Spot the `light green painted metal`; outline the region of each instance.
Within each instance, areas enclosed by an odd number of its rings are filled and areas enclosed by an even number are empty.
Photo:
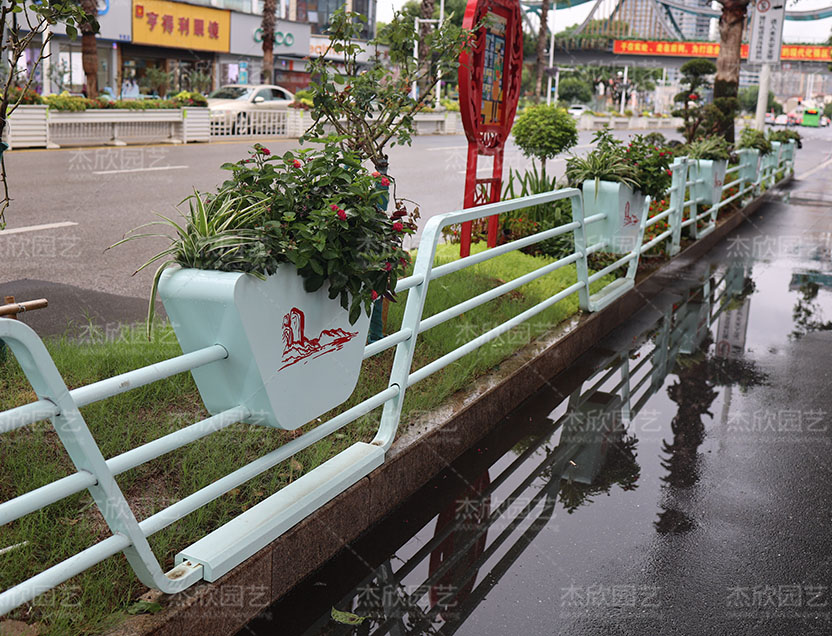
[[[695,207],[698,197],[687,198],[689,162],[684,157],[674,160],[669,210],[648,221],[649,199],[641,207],[635,244],[614,264],[590,275],[587,256],[616,242],[614,231],[587,240],[587,226],[604,226],[620,211],[620,198],[614,208],[584,212],[586,196],[576,189],[566,189],[432,217],[424,229],[412,275],[399,281],[397,291],[409,290],[401,330],[363,348],[358,359],[365,359],[395,346],[396,351],[388,387],[328,421],[138,523],[115,480],[116,475],[239,421],[257,421],[256,404],[239,397],[216,405],[211,417],[105,461],[78,408],[186,370],[197,376],[206,370],[228,364],[233,356],[248,355],[229,330],[206,328],[192,344],[185,335],[185,353],[172,359],[69,391],[41,341],[25,323],[0,318],[0,339],[9,346],[38,397],[35,402],[0,413],[0,435],[49,417],[78,472],[0,504],[0,526],[87,488],[113,533],[110,537],[0,594],[0,616],[121,551],[143,584],[173,594],[202,579],[215,580],[382,463],[398,429],[401,407],[407,388],[498,337],[576,292],[582,309],[595,312],[631,288],[640,254],[667,240],[671,253],[678,252],[682,228],[694,222],[694,218],[682,221],[684,207]],[[146,538],[383,405],[381,421],[373,442],[354,445],[181,552],[175,569],[164,574]],[[575,283],[418,370],[411,370],[418,334],[573,262],[576,268]],[[425,299],[432,280],[566,232],[574,233],[575,253],[449,309],[423,319]],[[573,222],[434,268],[435,251],[445,226],[565,199],[571,200]],[[710,208],[712,220],[724,205],[751,194],[764,180],[756,151],[740,151],[741,165],[726,172],[738,177],[723,185],[723,191],[737,185],[740,192]],[[240,282],[238,274],[218,283],[216,277],[190,281],[224,304],[234,295],[226,293]],[[591,297],[589,285],[614,269],[627,265],[627,274]],[[768,167],[770,174],[782,169],[793,170],[794,146],[792,142]],[[645,245],[644,228],[667,217],[670,228]],[[192,308],[183,310],[198,322],[205,319],[205,312]],[[223,305],[217,320],[235,322]],[[183,319],[177,334],[187,334]],[[272,336],[279,339],[282,331],[274,327]]]

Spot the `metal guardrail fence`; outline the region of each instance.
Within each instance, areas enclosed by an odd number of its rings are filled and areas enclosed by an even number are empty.
[[[210,137],[246,136],[253,135],[288,136],[288,127],[289,111],[285,110],[247,110],[238,112],[231,112],[215,111],[210,113]]]
[[[507,464],[496,463],[479,475],[466,475],[466,488],[439,514],[433,535],[403,560],[399,558],[399,542],[393,554],[366,576],[357,571],[352,589],[335,606],[369,618],[363,626],[369,636],[393,634],[399,636],[435,633],[453,635],[552,519],[565,482],[592,483],[605,468],[606,459],[622,451],[609,449],[630,430],[649,400],[661,390],[680,356],[693,353],[723,314],[730,316],[740,310],[728,310],[729,303],[744,291],[746,271],[743,265],[731,265],[723,272],[708,273],[699,284],[687,290],[679,304],[668,308],[653,328],[638,340],[645,344],[612,355],[594,363],[595,372],[585,378],[553,412],[551,427]],[[332,636],[347,636],[354,633],[351,625],[332,625],[329,610],[303,633],[313,635],[327,626]]]
[[[695,239],[713,230],[720,208],[772,184],[780,171],[793,171],[794,147],[789,155],[781,152],[758,168],[757,151],[741,151],[740,164],[728,171],[738,177],[722,186],[722,193],[737,186],[738,192],[699,214],[697,197],[686,199],[686,193],[702,180],[688,180],[688,169],[695,162],[681,157],[674,164],[669,209],[648,220],[649,198],[643,206],[637,244],[614,263],[590,275],[587,256],[610,247],[606,239],[587,246],[587,227],[607,220],[608,211],[584,217],[581,191],[570,188],[432,217],[424,229],[412,275],[399,281],[396,292],[409,290],[401,329],[364,348],[365,360],[395,346],[395,355],[387,388],[306,433],[139,522],[119,487],[115,476],[245,419],[249,414],[244,407],[232,408],[106,460],[78,408],[153,382],[223,360],[229,353],[221,343],[69,391],[41,339],[24,323],[0,318],[0,338],[10,347],[39,400],[0,413],[0,435],[49,418],[77,472],[0,504],[0,527],[72,495],[88,489],[113,535],[1,593],[0,616],[115,554],[123,552],[138,578],[147,586],[174,594],[201,580],[214,581],[381,464],[397,433],[406,389],[577,292],[582,310],[596,311],[632,288],[640,255],[666,240],[669,253],[679,252],[682,228],[690,226]],[[174,568],[164,573],[149,544],[148,537],[379,407],[383,407],[378,433],[370,444],[358,442],[179,553]],[[576,266],[576,281],[561,291],[413,372],[411,368],[419,334],[574,262]],[[430,283],[444,276],[507,253],[572,231],[575,237],[574,253],[427,318],[422,317]],[[443,227],[560,200],[570,200],[574,219],[569,223],[439,266],[433,266]],[[627,265],[627,274],[590,296],[590,284]],[[664,219],[669,220],[668,230],[643,244],[644,229]]]

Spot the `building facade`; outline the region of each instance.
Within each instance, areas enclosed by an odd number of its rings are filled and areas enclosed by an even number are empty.
[[[260,83],[262,68],[262,0],[99,0],[98,69],[98,90],[114,96],[132,97],[141,94],[173,93],[183,90],[209,91],[225,83]],[[333,13],[345,0],[278,0],[274,48],[274,81],[294,92],[308,85],[307,57],[319,54],[321,40]],[[68,38],[62,25],[56,25],[47,51],[50,55],[38,68],[34,67],[40,44],[35,42],[24,60],[34,75],[33,87],[41,93],[63,92],[82,93],[85,89],[80,40]],[[347,8],[364,13],[369,17],[365,34],[369,39],[375,35],[375,0],[346,0]]]

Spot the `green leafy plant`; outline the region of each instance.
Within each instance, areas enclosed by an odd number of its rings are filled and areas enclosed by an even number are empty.
[[[512,131],[514,139],[524,156],[536,158],[540,162],[545,176],[545,162],[577,144],[578,137],[575,120],[566,110],[552,105],[539,105],[526,108],[516,119]]]
[[[691,159],[714,160],[726,160],[730,159],[732,149],[732,145],[721,136],[713,135],[715,136],[706,137],[695,140],[682,147],[680,154],[686,156]]]
[[[783,143],[786,143],[792,140],[796,142],[798,148],[802,148],[802,137],[798,132],[792,129],[784,128],[785,129],[773,130],[768,131],[768,139],[773,142],[775,141]]]
[[[201,92],[187,91],[183,90],[176,94],[171,101],[182,106],[186,106],[207,107],[207,99]],[[141,100],[144,101],[156,101],[154,100]]]
[[[310,61],[308,70],[314,79],[310,87],[313,97],[312,124],[302,140],[310,140],[323,136],[326,124],[334,129],[345,149],[371,161],[377,170],[386,172],[388,163],[385,147],[410,143],[414,130],[414,115],[425,108],[431,100],[431,91],[438,81],[437,70],[445,77],[456,76],[459,64],[459,52],[473,41],[472,33],[456,26],[450,18],[426,35],[417,33],[413,19],[396,12],[391,22],[381,29],[377,38],[369,42],[360,41],[367,18],[340,8],[330,18],[329,46],[320,56]],[[422,66],[413,57],[413,46],[416,41],[424,42],[432,53],[432,65]],[[414,82],[426,87],[416,100],[409,93]],[[385,59],[377,51],[380,44],[389,45],[389,58]],[[377,52],[367,61],[358,61],[365,49]],[[342,58],[344,63],[332,60],[332,54]]]
[[[716,65],[713,61],[706,59],[694,59],[684,63],[680,69],[682,75],[680,82],[683,88],[674,98],[674,102],[682,106],[672,111],[672,116],[683,118],[683,125],[678,129],[683,135],[686,141],[690,143],[698,137],[713,131],[713,119],[715,115],[713,105],[704,104],[702,96],[704,91],[710,87],[710,83],[707,78],[716,72]]]
[[[508,240],[517,240],[545,230],[550,229],[571,221],[571,203],[567,198],[545,204],[528,207],[501,215],[504,237]],[[556,178],[547,177],[545,171],[538,172],[533,164],[532,169],[523,173],[511,170],[504,186],[502,199],[506,200],[554,191],[559,187]],[[574,244],[573,233],[568,233],[548,239],[522,249],[523,253],[561,258],[573,252]]]
[[[605,128],[596,133],[593,139],[595,149],[583,157],[572,156],[567,160],[566,173],[569,184],[574,187],[579,187],[584,181],[595,181],[596,187],[601,180],[622,183],[654,199],[661,198],[669,187],[672,174],[669,166],[673,156],[672,151],[654,144],[646,137],[641,135],[633,136],[627,146],[620,140],[613,137],[609,129]]]
[[[221,166],[233,174],[216,192],[208,194],[196,192],[185,200],[189,206],[181,222],[159,215],[162,220],[137,228],[116,245],[136,238],[166,236],[171,245],[152,257],[137,272],[161,260],[152,285],[148,322],[150,331],[158,282],[163,270],[172,264],[201,269],[249,273],[261,278],[274,273],[283,262],[295,265],[307,291],[314,292],[328,282],[329,298],[339,298],[342,306],[349,311],[351,324],[380,296],[394,301],[394,286],[409,262],[409,255],[402,247],[403,238],[416,230],[417,210],[411,216],[399,201],[390,217],[380,209],[379,202],[390,182],[386,176],[365,170],[358,155],[342,150],[339,139],[330,139],[321,147],[273,156],[267,148],[256,144],[249,158]],[[174,235],[155,232],[139,233],[144,228],[160,225],[174,231]]]
[[[756,149],[760,151],[761,156],[769,154],[772,150],[772,145],[764,132],[749,128],[744,128],[741,133],[740,140],[737,145],[738,149],[748,148],[749,149]]]

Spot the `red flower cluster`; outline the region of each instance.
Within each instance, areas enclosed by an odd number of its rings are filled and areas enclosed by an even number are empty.
[[[298,160],[296,158],[293,162],[293,166],[297,169],[301,167],[302,163]]]
[[[393,223],[393,229],[398,232],[403,232],[404,230],[404,225],[400,222],[397,222]]]
[[[267,155],[267,156],[271,154],[269,149],[265,148],[266,147],[261,147],[259,150],[262,154]]]
[[[340,220],[345,221],[347,218],[346,212],[335,204],[331,204],[330,207],[336,214]]]

